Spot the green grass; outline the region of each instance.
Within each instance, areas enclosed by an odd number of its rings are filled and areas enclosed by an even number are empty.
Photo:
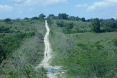
[[[84,78],[112,78],[116,77],[117,67],[116,68],[117,62],[116,64],[117,56],[117,48],[114,44],[114,40],[117,39],[116,35],[117,33],[117,32],[101,33],[86,32],[82,33],[78,33],[64,34],[61,27],[56,26],[56,21],[55,19],[53,25],[50,26],[51,31],[50,34],[50,40],[53,51],[53,56],[54,56],[51,60],[51,64],[55,66],[62,66],[63,70],[66,70],[65,74],[62,74],[67,78],[79,78],[77,77]],[[84,22],[78,21],[76,25],[76,27],[79,22],[81,22],[80,25],[80,26],[84,26]],[[70,22],[72,21],[68,21],[66,22]],[[89,25],[88,23],[86,26]],[[76,23],[75,21],[74,23]]]
[[[22,20],[20,21],[11,21],[11,23],[8,23],[8,24],[3,21],[0,21],[0,26],[8,27],[11,29],[9,30],[14,32],[9,32],[5,33],[6,32],[0,33],[1,35],[0,40],[2,40],[2,39],[17,35],[19,34],[19,35],[23,33],[26,34],[34,32],[35,34],[34,36],[28,37],[30,36],[23,37],[23,39],[19,41],[21,42],[18,47],[11,50],[10,52],[11,52],[7,57],[5,60],[4,58],[0,66],[0,73],[3,73],[1,74],[0,74],[0,78],[2,77],[13,78],[19,77],[20,78],[26,78],[30,76],[30,78],[47,78],[46,71],[41,68],[39,68],[39,71],[35,71],[34,67],[38,65],[42,60],[44,55],[44,44],[43,40],[46,30],[44,26],[44,21],[29,20],[29,21]],[[9,47],[9,48],[13,46],[12,45],[10,46]]]
[[[79,42],[86,43],[94,43],[99,42],[106,47],[106,46],[110,46],[108,44],[110,43],[111,46],[112,41],[115,39],[117,39],[117,35],[116,37],[117,32],[112,32],[104,33],[100,33],[96,34],[98,33],[87,32],[85,33],[83,33],[79,34],[79,33],[67,35],[68,37],[69,35],[70,40],[75,41],[75,43],[81,43]]]
[[[63,20],[54,20],[54,24],[55,26],[56,22],[60,22],[59,23],[63,22],[64,24],[69,23],[73,23],[73,28],[71,29],[71,33],[79,33],[91,31],[91,27],[90,24],[92,23],[88,22],[77,21]],[[65,28],[63,27],[62,27],[63,29]]]

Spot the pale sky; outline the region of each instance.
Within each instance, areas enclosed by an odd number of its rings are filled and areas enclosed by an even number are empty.
[[[102,18],[104,19],[113,18],[117,19],[117,0],[0,0],[0,19],[10,18],[12,19],[29,17],[40,16],[38,15],[42,13],[45,14],[47,17],[50,14],[58,15],[60,13],[65,13],[71,16],[85,17],[86,19],[93,18]]]

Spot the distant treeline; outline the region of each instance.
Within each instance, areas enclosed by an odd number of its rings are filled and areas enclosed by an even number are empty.
[[[26,17],[23,19],[21,20],[42,20],[43,21],[45,19],[57,19],[68,20],[77,21],[90,22],[94,20],[96,18],[85,19],[85,17],[73,16],[71,16],[65,13],[59,13],[56,17],[54,14],[50,14],[47,16],[42,13],[43,14],[40,14],[37,18],[37,16],[30,18]],[[106,21],[111,19],[112,20],[116,22],[117,24],[117,19],[111,18],[109,19],[99,19],[100,22],[103,23]],[[8,22],[12,20],[10,18],[6,18],[4,21],[8,23]],[[22,19],[18,18],[16,19],[14,19],[18,21]]]
[[[117,31],[117,19],[112,18],[108,19],[103,19],[95,18],[87,19],[87,21],[84,17],[82,18],[81,18],[77,16],[76,17],[74,16],[70,16],[65,13],[59,13],[58,16],[56,16],[53,14],[48,14],[50,15],[46,18],[51,19],[58,19],[65,20],[78,21],[87,22],[91,22],[90,26],[88,27],[91,27],[91,31],[93,31],[97,33],[102,32],[110,32]],[[59,23],[56,24],[59,25],[57,26],[64,27],[63,22]]]
[[[47,19],[49,24],[51,25],[52,23],[51,19],[67,20],[75,21],[90,22],[91,22],[90,26],[88,27],[91,27],[91,31],[93,31],[97,33],[102,32],[110,32],[117,31],[117,19],[112,18],[108,19],[103,19],[95,18],[87,19],[87,20],[83,17],[81,18],[77,16],[71,16],[65,13],[59,13],[58,16],[56,16],[53,14],[49,14],[46,19],[46,15],[44,15],[43,13],[41,14],[37,17],[34,17],[30,18],[26,17],[22,20],[36,20],[45,21],[43,20]],[[8,23],[12,20],[10,18],[6,18],[4,21],[7,23]],[[56,24],[61,27],[67,27],[63,25],[63,22],[59,23]],[[18,22],[20,19],[17,19]],[[68,24],[71,25],[73,24]]]
[[[87,20],[83,17],[81,18],[77,16],[69,16],[68,14],[64,13],[59,13],[58,16],[56,16],[53,14],[48,14],[50,15],[46,18],[57,19],[70,20],[76,21],[80,21],[80,20],[84,22],[87,21],[91,21],[89,20],[91,19]]]
[[[108,19],[103,19],[95,18],[87,19],[87,21],[84,17],[82,18],[81,18],[77,16],[76,17],[74,16],[70,16],[65,13],[61,13],[61,15],[59,12],[58,16],[56,16],[53,14],[48,14],[50,15],[46,18],[49,19],[56,19],[65,20],[78,21],[87,22],[91,22],[90,26],[88,26],[92,29],[90,30],[93,31],[97,33],[102,32],[110,32],[117,31],[117,19],[112,18]],[[60,22],[57,22],[57,25],[60,27],[66,27],[66,23],[65,25],[63,21]],[[73,25],[72,23],[71,25]]]
[[[85,19],[85,17],[73,16],[71,16],[65,13],[59,13],[58,16],[56,16],[53,14],[49,14],[47,17],[47,18],[58,19],[68,20],[77,21],[90,22],[95,18]],[[100,19],[99,18],[100,22],[104,21],[109,19]],[[117,23],[117,19],[111,18],[111,19],[116,21]]]

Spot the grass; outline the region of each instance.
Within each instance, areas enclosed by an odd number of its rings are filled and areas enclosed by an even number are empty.
[[[53,51],[53,56],[54,56],[51,60],[51,64],[55,66],[62,66],[63,70],[68,70],[63,75],[67,78],[112,78],[116,77],[117,67],[116,68],[117,52],[117,48],[114,44],[114,40],[117,39],[116,35],[117,33],[117,32],[98,33],[89,32],[79,33],[64,34],[61,27],[56,26],[56,20],[54,20],[53,25],[50,26],[51,31],[50,34],[50,40]],[[80,26],[78,25],[79,23],[81,27],[82,26],[84,26],[84,23],[80,21],[77,22],[75,21],[76,26]],[[72,21],[68,21],[66,22],[70,22]],[[88,23],[86,26],[89,25]],[[90,27],[87,28],[90,29]]]
[[[2,77],[13,78],[19,77],[20,78],[29,78],[27,77],[34,78],[32,77],[39,78],[47,78],[46,71],[41,69],[40,67],[39,70],[40,71],[35,71],[34,67],[38,65],[42,60],[44,55],[44,44],[43,40],[46,30],[44,26],[44,21],[40,21],[32,20],[27,21],[23,20],[17,21],[13,20],[15,21],[11,21],[11,23],[8,23],[8,24],[3,21],[0,21],[0,26],[9,27],[11,32],[12,30],[13,32],[4,33],[0,33],[2,37],[0,39],[1,41],[4,37],[5,38],[16,35],[22,33],[27,33],[34,32],[35,34],[34,36],[30,37],[27,36],[27,37],[22,40],[20,46],[17,48],[11,51],[13,52],[9,54],[6,59],[3,60],[0,67],[0,74],[1,72],[0,77]]]
[[[117,39],[117,37],[115,36],[117,33],[117,32],[112,32],[104,33],[100,33],[96,34],[98,33],[86,32],[86,33],[78,34],[80,33],[74,34],[70,34],[66,36],[69,36],[70,40],[75,41],[75,43],[81,43],[79,42],[86,43],[95,43],[99,41],[101,42],[101,44],[105,46],[105,47],[110,45],[108,45],[109,42],[111,46],[111,42],[115,39]]]

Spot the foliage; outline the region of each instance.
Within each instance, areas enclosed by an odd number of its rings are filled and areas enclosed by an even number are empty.
[[[111,58],[107,55],[109,54],[105,49],[105,51],[101,49],[104,49],[102,45],[97,44],[93,45],[82,44],[78,44],[78,48],[80,49],[81,48],[85,50],[73,51],[72,50],[72,54],[70,54],[68,54],[71,59],[70,60],[74,60],[75,61],[70,63],[74,63],[72,64],[76,65],[74,64],[78,65],[78,69],[76,70],[71,70],[78,73],[80,74],[78,75],[81,75],[83,77],[88,77],[88,78],[92,76],[101,77],[101,78],[103,77],[107,77],[106,75],[109,73],[115,73],[115,70],[113,69],[113,65],[114,66],[117,64],[113,61],[116,61],[117,57],[116,59],[116,55],[112,55],[114,56],[110,59]],[[71,55],[72,55],[72,58],[71,58]],[[73,74],[72,71],[71,74]],[[112,72],[110,71],[112,71],[114,72]],[[76,58],[78,59],[75,59]]]
[[[114,46],[116,46],[117,48],[117,39],[114,39],[113,42],[114,42]]]
[[[0,63],[4,58],[5,59],[6,59],[9,54],[12,53],[13,50],[19,47],[21,43],[24,38],[33,36],[36,34],[33,32],[31,33],[23,33],[12,36],[3,38],[0,42],[0,61]],[[1,58],[3,58],[3,59],[2,59]]]
[[[80,21],[80,19],[77,15],[77,17],[73,16],[69,16],[69,20],[78,21]]]
[[[39,16],[39,20],[43,21],[44,19],[44,17],[47,17],[43,14],[40,14]]]
[[[104,30],[108,32],[111,31],[115,31],[115,30],[117,27],[117,26],[114,20],[110,19],[106,20],[103,24]]]
[[[38,17],[32,17],[32,20],[38,20]]]
[[[92,26],[92,31],[96,32],[97,33],[101,32],[100,31],[100,22],[98,18],[96,18],[91,22]]]
[[[11,21],[11,19],[10,18],[6,18],[4,21],[7,23]]]
[[[83,16],[82,20],[84,23],[86,21],[84,17]]]
[[[53,22],[52,19],[48,18],[47,17],[47,21],[50,26],[54,23]]]
[[[10,78],[35,78],[33,77],[38,78],[48,78],[46,74],[47,74],[45,69],[43,68],[38,68],[36,71],[34,67],[29,64],[27,64],[23,65],[20,69],[18,68],[14,69],[12,68],[11,70],[10,66],[6,66],[7,69],[5,69],[5,67],[2,68],[6,70],[4,70],[2,71],[2,75],[0,75],[1,78],[5,78],[3,77]]]
[[[12,24],[7,24],[3,22],[5,21],[0,21],[0,26],[2,30],[2,33],[0,33],[0,78],[33,78],[33,77],[38,78],[48,78],[47,75],[46,71],[43,69],[39,68],[39,71],[33,68],[36,66],[43,60],[44,53],[44,43],[43,39],[46,31],[44,25],[43,27],[44,23],[43,21],[32,20],[28,19],[28,21],[24,20],[16,21],[18,20],[12,20]],[[8,32],[7,34],[5,28],[10,28],[9,30],[14,32]],[[3,26],[5,27],[2,27]]]
[[[64,26],[63,32],[67,34],[70,34],[71,32],[72,27],[73,29],[73,23],[66,23]]]
[[[65,24],[66,29],[72,29],[73,27],[73,23],[74,22]]]
[[[24,20],[29,20],[29,18],[27,17],[25,17]]]
[[[116,32],[108,33],[98,33],[100,34],[89,32],[81,33],[77,33],[65,34],[62,32],[63,28],[64,27],[60,27],[53,25],[51,26],[50,37],[51,45],[54,53],[53,56],[54,56],[52,59],[52,65],[58,66],[62,66],[62,69],[65,70],[65,74],[62,75],[66,77],[67,78],[114,78],[114,77],[116,78],[117,66],[116,59],[117,61],[117,50],[115,46],[116,42],[116,40],[114,40],[114,45],[113,43],[113,39],[117,39],[116,34]],[[80,30],[80,26],[78,26],[79,31]],[[68,20],[67,23],[68,25]],[[69,22],[71,22],[70,20]],[[66,25],[66,22],[65,23]]]
[[[0,33],[9,33],[13,31],[9,30],[12,28],[8,27],[0,26]]]
[[[53,14],[48,14],[50,15],[46,18],[52,19],[55,19],[55,15]]]
[[[67,20],[68,19],[68,15],[65,13],[60,13],[62,14],[59,13],[58,17],[59,19],[63,19]]]
[[[56,22],[57,26],[62,27],[64,27],[64,22],[62,21],[60,22]]]

